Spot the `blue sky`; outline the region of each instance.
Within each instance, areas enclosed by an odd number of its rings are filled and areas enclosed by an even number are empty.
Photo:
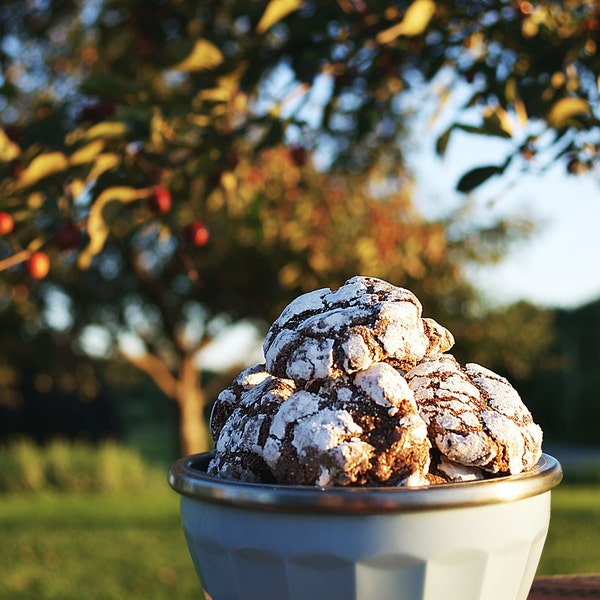
[[[571,308],[600,298],[600,270],[597,264],[600,253],[600,176],[589,174],[577,176],[568,175],[563,164],[557,164],[544,175],[522,175],[506,192],[503,180],[492,181],[474,192],[470,200],[480,207],[500,212],[516,212],[534,219],[538,230],[531,239],[520,244],[498,265],[485,267],[472,276],[481,289],[490,299],[503,303],[524,299],[546,306]],[[452,142],[443,160],[434,156],[432,140],[426,137],[411,159],[417,179],[417,199],[426,214],[434,215],[438,211],[465,201],[464,197],[453,191],[462,173],[474,167],[502,163],[502,143],[496,143],[489,139],[465,135]]]

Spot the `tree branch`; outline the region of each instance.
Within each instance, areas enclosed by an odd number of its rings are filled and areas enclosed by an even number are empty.
[[[141,355],[137,356],[132,355],[122,352],[122,356],[134,366],[149,375],[165,395],[174,400],[176,400],[178,384],[177,380],[164,364],[159,358],[147,352]]]

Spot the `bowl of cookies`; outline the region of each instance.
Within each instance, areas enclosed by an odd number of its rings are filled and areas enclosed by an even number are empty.
[[[180,496],[183,529],[192,560],[204,591],[215,600],[354,599],[455,600],[526,600],[539,561],[550,522],[550,494],[563,475],[558,461],[542,452],[542,431],[508,380],[475,363],[460,364],[449,352],[455,340],[451,333],[435,321],[422,317],[422,305],[413,293],[376,278],[356,276],[336,290],[325,288],[300,296],[286,307],[270,328],[264,342],[264,363],[245,370],[216,398],[211,417],[211,431],[216,444],[212,451],[179,459],[169,469],[169,484]]]

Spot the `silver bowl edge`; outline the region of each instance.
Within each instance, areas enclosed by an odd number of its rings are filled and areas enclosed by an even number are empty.
[[[168,481],[173,490],[184,496],[206,502],[270,511],[297,512],[378,514],[382,513],[426,511],[509,502],[545,493],[559,484],[562,478],[562,469],[559,462],[553,457],[544,453],[533,469],[520,474],[475,481],[416,487],[320,487],[250,483],[218,478],[205,473],[213,452],[189,455],[176,461],[169,468]]]

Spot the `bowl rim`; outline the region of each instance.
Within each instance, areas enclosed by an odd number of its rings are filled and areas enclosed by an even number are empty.
[[[562,479],[562,468],[557,459],[544,453],[531,470],[518,474],[476,481],[450,483],[415,487],[320,487],[312,486],[252,483],[220,478],[206,474],[206,469],[215,451],[211,451],[192,455],[176,460],[171,466],[168,473],[168,481],[173,490],[183,496],[208,503],[270,511],[332,513],[349,514],[353,513],[372,514],[395,512],[412,512],[476,506],[510,502],[538,495],[549,491],[558,485]]]

